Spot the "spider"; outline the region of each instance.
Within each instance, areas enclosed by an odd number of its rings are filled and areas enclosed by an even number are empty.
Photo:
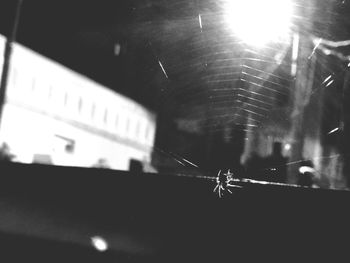
[[[227,173],[222,173],[221,170],[219,171],[217,176],[216,179],[216,183],[217,183],[213,191],[214,192],[218,192],[220,199],[222,196],[222,191],[227,191],[232,194],[232,191],[228,188],[231,187],[241,188],[241,186],[230,184],[234,181],[233,178],[233,173],[228,169]]]

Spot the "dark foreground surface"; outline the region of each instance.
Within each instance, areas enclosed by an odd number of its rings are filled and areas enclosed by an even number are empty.
[[[1,262],[231,262],[275,260],[281,262],[292,260],[296,262],[323,260],[334,262],[349,256],[350,192],[338,191],[252,184],[243,184],[244,188],[220,199],[212,191],[215,185],[212,180],[164,175],[132,174],[107,170],[39,166],[41,165],[0,164],[0,248]],[[92,236],[101,236],[108,242],[108,249],[104,252],[97,251],[91,244]]]

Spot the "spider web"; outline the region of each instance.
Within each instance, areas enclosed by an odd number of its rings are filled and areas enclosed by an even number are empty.
[[[159,105],[160,119],[166,123],[175,122],[167,132],[166,137],[171,138],[171,129],[201,136],[220,134],[225,142],[238,140],[232,131],[242,131],[245,141],[254,144],[254,138],[262,135],[281,139],[281,134],[290,132],[296,110],[294,106],[296,78],[292,75],[293,53],[293,41],[269,43],[263,48],[251,47],[240,40],[225,24],[222,18],[221,1],[163,1],[165,5],[160,5],[165,14],[161,19],[152,22],[148,31],[151,52],[154,56],[155,65],[158,69],[157,79],[160,84],[160,94],[157,98]],[[302,63],[298,62],[298,68],[308,70],[313,67],[313,81],[309,92],[305,93],[304,104],[305,109],[303,113],[307,121],[306,132],[310,132],[323,121],[321,132],[325,138],[321,143],[328,140],[326,135],[336,134],[341,128],[341,111],[339,105],[342,99],[341,90],[345,72],[342,59],[346,56],[343,51],[332,49],[326,50],[317,39],[335,39],[348,34],[345,30],[347,22],[343,18],[349,8],[347,2],[326,1],[321,4],[314,1],[294,1],[295,10],[300,11],[293,21],[299,25],[299,34],[316,41],[308,50],[303,56]],[[201,166],[195,155],[189,154],[191,141],[185,141],[180,146],[176,147],[170,143],[159,143],[159,148],[168,154],[168,158],[175,160],[178,165],[196,168]],[[291,160],[285,165],[290,166],[305,160],[339,159],[339,152],[327,149],[322,153],[314,153],[305,158]],[[312,32],[308,31],[308,24],[312,24]],[[308,12],[313,14],[312,18],[307,16]],[[187,10],[183,14],[180,10]]]

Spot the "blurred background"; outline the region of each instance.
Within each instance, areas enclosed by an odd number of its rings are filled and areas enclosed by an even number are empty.
[[[350,32],[349,21],[350,3],[345,0],[280,0],[252,1],[235,0],[205,1],[193,0],[131,0],[127,1],[95,0],[56,1],[32,0],[11,1],[3,0],[0,5],[1,96],[1,117],[0,136],[2,161],[84,167],[175,174],[216,176],[219,170],[231,170],[237,178],[249,178],[262,181],[296,184],[316,188],[347,189],[349,185],[349,105]]]

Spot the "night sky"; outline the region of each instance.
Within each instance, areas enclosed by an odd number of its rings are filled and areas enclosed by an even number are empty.
[[[22,8],[17,40],[21,43],[117,91],[127,95],[154,109],[158,108],[159,100],[166,99],[170,104],[175,103],[177,107],[186,100],[191,100],[190,96],[203,86],[203,76],[212,74],[214,70],[208,69],[205,55],[216,53],[215,44],[231,45],[230,40],[221,36],[228,33],[223,31],[220,19],[220,1],[207,1],[128,0],[50,0],[24,0]],[[346,1],[323,1],[318,4],[315,19],[315,33],[323,37],[342,39],[348,37],[348,22],[345,18],[350,6]],[[0,6],[0,32],[7,35],[13,20],[14,9],[16,1],[10,0],[2,0]],[[199,29],[198,16],[201,12],[203,19],[203,33]],[[332,2],[334,15],[326,15]],[[307,1],[298,7],[304,10],[311,1]],[[120,53],[115,55],[115,45],[120,46]],[[181,89],[183,93],[173,93],[174,89]],[[166,72],[166,77],[160,66],[160,61]],[[236,48],[238,56],[242,52]],[[196,98],[203,99],[198,94]],[[332,34],[328,33],[332,27]]]
[[[96,1],[70,1],[66,0],[60,1],[29,0],[23,2],[18,32],[17,41],[34,50],[59,62],[66,66],[95,80],[112,89],[130,96],[146,105],[151,107],[155,106],[152,96],[155,92],[146,77],[144,71],[158,64],[156,58],[150,59],[146,56],[151,52],[147,49],[146,42],[134,41],[129,34],[133,28],[130,23],[134,23],[135,11],[135,4],[131,1],[114,1],[110,0]],[[2,1],[0,9],[1,16],[0,27],[1,33],[8,34],[13,19],[14,7],[14,1]],[[120,46],[120,52],[117,56],[114,50],[116,45]]]

